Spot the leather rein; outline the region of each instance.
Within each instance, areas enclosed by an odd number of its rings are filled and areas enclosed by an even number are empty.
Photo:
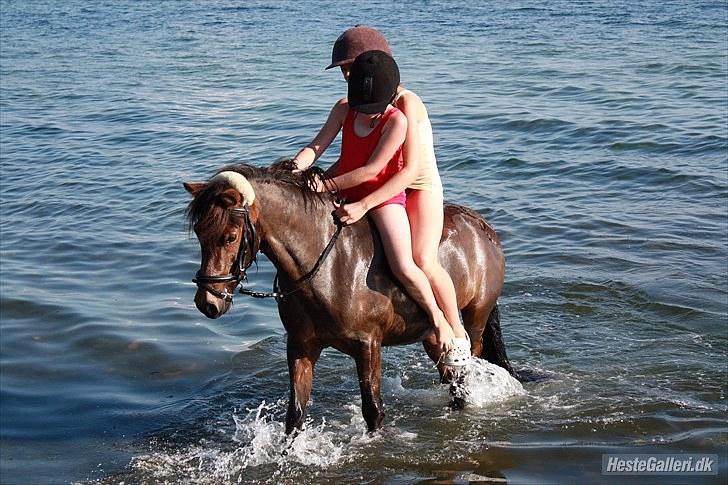
[[[235,288],[243,282],[248,280],[246,272],[255,260],[259,245],[256,229],[250,218],[249,205],[231,209],[232,214],[241,218],[242,237],[237,256],[231,272],[226,275],[209,275],[203,274],[198,270],[195,277],[192,281],[197,287],[205,290],[220,299],[231,302],[233,301],[234,293],[229,293],[226,289],[220,292],[210,285],[214,284],[235,282]],[[288,291],[282,292],[278,282],[278,273],[274,279],[272,292],[258,292],[240,287],[239,293],[256,298],[274,298],[279,301],[300,290],[304,284],[314,278],[333,248],[340,234],[343,226],[337,217],[333,217],[337,228],[311,270],[294,282],[294,288]]]

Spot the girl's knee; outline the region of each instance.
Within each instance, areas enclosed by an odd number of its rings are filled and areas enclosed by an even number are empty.
[[[411,282],[416,280],[417,273],[421,271],[414,262],[401,262],[391,267],[392,271],[397,279],[402,282],[405,283]]]
[[[436,258],[433,258],[432,256],[424,254],[414,254],[413,256],[414,262],[418,267],[421,270],[428,276],[432,274],[438,269],[439,263]]]

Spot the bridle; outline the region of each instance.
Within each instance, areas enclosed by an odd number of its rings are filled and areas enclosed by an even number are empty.
[[[210,286],[213,284],[235,282],[235,288],[243,281],[248,279],[246,272],[255,259],[257,248],[255,247],[257,234],[254,225],[250,219],[249,206],[247,205],[231,209],[232,214],[241,218],[241,230],[242,234],[241,241],[232,272],[226,275],[209,275],[203,274],[198,270],[195,277],[192,282],[196,283],[197,287],[204,289],[213,295],[223,300],[232,302],[234,293],[229,293],[225,290],[221,292]]]
[[[241,217],[241,230],[242,234],[241,241],[232,272],[226,275],[211,275],[201,274],[199,270],[192,281],[200,288],[225,301],[232,302],[234,293],[229,293],[225,290],[221,292],[209,285],[215,284],[235,282],[235,289],[242,282],[247,280],[247,270],[255,260],[259,245],[256,229],[250,217],[248,204],[244,206],[231,209],[232,214]],[[278,282],[278,274],[274,277],[273,292],[259,292],[246,289],[241,287],[239,293],[256,298],[275,298],[279,301],[301,289],[303,284],[315,277],[327,256],[331,251],[342,229],[343,225],[336,216],[332,213],[336,228],[334,233],[313,267],[310,271],[294,282],[294,288],[285,292],[281,292]]]

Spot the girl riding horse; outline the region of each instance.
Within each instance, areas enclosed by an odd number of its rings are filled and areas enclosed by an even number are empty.
[[[337,102],[315,139],[294,158],[299,168],[309,166],[320,157],[338,134],[342,130],[341,156],[334,171],[334,177],[318,185],[320,190],[336,188],[347,201],[338,216],[346,223],[357,222],[349,213],[352,208],[371,203],[373,196],[377,201],[368,212],[379,231],[391,269],[399,281],[428,314],[439,345],[446,351],[444,358],[448,365],[465,366],[470,356],[470,342],[459,321],[453,288],[452,297],[440,300],[450,302],[454,309],[454,318],[461,335],[455,338],[451,324],[441,310],[429,279],[413,259],[410,223],[405,205],[418,206],[414,200],[410,201],[404,191],[407,186],[396,178],[403,165],[403,147],[408,131],[408,118],[390,103],[396,98],[400,80],[396,62],[386,52],[374,50],[362,53],[347,67],[348,97]],[[439,220],[440,216],[436,211],[427,216]],[[452,285],[449,275],[443,270],[444,276]]]

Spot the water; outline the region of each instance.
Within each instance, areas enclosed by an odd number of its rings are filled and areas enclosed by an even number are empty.
[[[510,483],[612,483],[599,473],[602,453],[719,453],[721,476],[693,478],[692,482],[724,482],[728,472],[726,407],[728,282],[728,11],[725,2],[473,2],[464,6],[448,2],[368,3],[306,1],[290,4],[221,2],[26,2],[2,0],[0,7],[0,114],[1,464],[2,483],[312,483],[506,480]],[[183,214],[188,198],[180,182],[204,178],[231,161],[264,165],[307,144],[345,86],[338,72],[324,72],[334,38],[357,21],[377,26],[389,37],[405,83],[426,101],[433,121],[438,158],[447,198],[478,210],[501,234],[509,267],[501,307],[504,336],[514,367],[538,378],[519,387],[479,362],[470,409],[450,411],[447,393],[418,345],[384,351],[385,429],[374,435],[365,434],[353,361],[340,353],[326,350],[318,364],[306,431],[293,441],[282,434],[287,388],[285,336],[273,303],[240,299],[225,318],[207,321],[194,307],[192,277],[199,264],[197,242],[187,234]],[[264,259],[251,278],[256,289],[269,290],[274,271]],[[332,146],[322,163],[334,161],[339,147]]]

